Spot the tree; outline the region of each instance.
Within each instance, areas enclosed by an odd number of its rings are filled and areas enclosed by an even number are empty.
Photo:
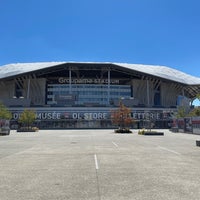
[[[200,102],[200,93],[196,95],[196,97]]]
[[[35,111],[31,110],[25,109],[23,113],[20,115],[19,122],[23,124],[23,126],[25,126],[29,128],[32,124],[34,121],[36,117],[36,115]]]
[[[0,104],[0,119],[11,119],[12,117],[12,115],[10,111],[1,103]]]
[[[200,108],[198,107],[196,108],[194,108],[191,112],[190,110],[189,116],[192,117],[200,116]]]
[[[187,113],[185,107],[181,106],[180,108],[179,106],[176,116],[178,118],[183,118],[187,116]]]
[[[129,129],[129,127],[134,121],[131,116],[131,110],[124,105],[120,102],[120,105],[118,109],[116,110],[111,111],[111,117],[112,123],[119,126],[119,130],[126,129],[130,130]]]

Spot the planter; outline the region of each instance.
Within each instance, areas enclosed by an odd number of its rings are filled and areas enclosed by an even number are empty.
[[[164,136],[164,132],[160,132],[150,131],[144,131],[144,134],[142,135],[152,136],[150,135],[155,136]]]
[[[21,127],[17,129],[17,132],[36,132],[40,130],[36,127]]]
[[[200,146],[200,140],[196,140],[196,146]]]
[[[10,128],[8,127],[4,128],[0,128],[0,135],[9,135],[10,133]]]
[[[129,129],[117,129],[113,132],[118,133],[131,133],[133,132]]]
[[[30,130],[26,129],[28,130],[17,130],[17,132],[38,132],[35,130]]]

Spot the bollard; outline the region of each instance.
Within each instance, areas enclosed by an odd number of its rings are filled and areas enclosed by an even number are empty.
[[[200,146],[200,140],[196,140],[196,146]]]

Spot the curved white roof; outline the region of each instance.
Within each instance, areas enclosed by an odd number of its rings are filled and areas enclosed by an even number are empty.
[[[22,63],[10,64],[4,65],[0,67],[0,79],[21,74],[26,73],[37,70],[46,68],[55,66],[61,64],[65,63],[63,62],[40,62],[36,63]]]
[[[200,83],[200,78],[185,73],[175,69],[164,66],[149,65],[135,64],[117,63],[114,64],[136,71],[151,75],[169,80],[189,85],[199,85]]]
[[[97,62],[40,62],[36,63],[21,63],[11,64],[5,65],[0,67],[0,79],[22,74],[35,71],[38,70],[54,67],[58,65],[72,63],[77,64],[75,63],[88,64],[105,64],[116,65],[120,67],[132,70],[143,73],[147,75],[150,75],[177,82],[188,85],[200,85],[200,78],[198,77],[193,76],[172,68],[164,66],[146,65],[141,64],[137,64],[117,63],[113,63],[101,62],[103,63]]]

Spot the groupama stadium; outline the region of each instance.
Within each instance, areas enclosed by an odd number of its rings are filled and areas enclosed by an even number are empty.
[[[189,107],[191,102],[200,91],[200,78],[192,76],[177,70],[164,66],[159,66],[121,63],[99,62],[43,62],[39,63],[26,63],[8,64],[0,67],[0,100],[12,113],[11,128],[16,128],[20,114],[26,109],[33,109],[36,113],[36,125],[41,129],[56,129],[79,128],[112,128],[111,117],[111,111],[117,109],[120,102],[131,109],[131,116],[137,121],[131,127],[142,128],[145,120],[149,119],[154,122],[154,128],[168,128],[172,119],[173,114],[177,111],[177,106],[182,106]]]

